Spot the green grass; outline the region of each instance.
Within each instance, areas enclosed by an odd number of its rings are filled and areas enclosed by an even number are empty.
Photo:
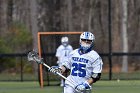
[[[0,93],[62,93],[62,88],[58,86],[47,86],[41,89],[39,86],[38,82],[0,82]],[[121,81],[98,81],[97,83],[93,84],[93,86],[92,93],[140,93],[140,80],[132,80],[128,81],[125,80]]]
[[[94,88],[93,93],[139,93],[140,91],[140,81],[136,80],[138,81],[132,80],[128,81],[124,80],[125,81],[101,81],[97,83],[94,85],[93,86]]]

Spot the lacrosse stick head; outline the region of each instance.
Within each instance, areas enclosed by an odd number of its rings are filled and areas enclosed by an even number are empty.
[[[39,56],[37,52],[35,51],[30,51],[27,56],[29,62],[34,61],[38,63],[38,64],[42,64],[43,60],[42,62],[43,59],[40,57]]]

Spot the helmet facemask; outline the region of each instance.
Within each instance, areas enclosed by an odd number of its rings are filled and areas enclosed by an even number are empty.
[[[62,44],[64,47],[68,46],[68,42],[62,42]]]
[[[89,40],[80,39],[80,47],[83,52],[85,52],[85,53],[90,51],[93,46],[93,41]]]
[[[95,38],[93,34],[90,32],[85,32],[81,34],[80,39],[80,49],[83,53],[87,53],[87,52],[91,51],[92,47],[93,47],[93,43]]]

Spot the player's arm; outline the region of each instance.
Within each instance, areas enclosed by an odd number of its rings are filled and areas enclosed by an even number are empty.
[[[96,82],[96,81],[100,80],[101,74],[102,73],[94,73],[93,75],[92,73],[91,79],[90,77],[87,81],[90,85]]]
[[[58,65],[60,61],[60,57],[57,56],[57,63]]]
[[[89,80],[88,79],[89,84],[95,83],[96,81],[100,80],[101,76],[102,68],[103,63],[101,58],[99,57],[95,60],[94,64],[92,64],[93,69],[92,74]]]
[[[67,61],[63,62],[62,65],[62,66],[56,68],[52,68],[52,66],[49,70],[49,71],[54,73],[58,72],[58,71],[62,73],[62,74],[70,70],[70,62],[68,58]],[[57,69],[58,69],[58,70],[57,71]]]
[[[60,51],[62,51],[61,46],[59,46],[56,51],[56,54],[55,55],[57,59],[57,64],[59,64],[61,55],[62,52]]]
[[[58,67],[60,68],[62,73],[68,72],[70,70],[64,65],[60,66],[62,67]]]

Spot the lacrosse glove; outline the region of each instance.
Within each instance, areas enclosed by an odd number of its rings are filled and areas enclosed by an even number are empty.
[[[82,83],[77,85],[75,88],[77,92],[82,92],[88,90],[92,89],[91,88],[91,87],[87,81],[86,81]]]
[[[49,70],[48,68],[49,71],[55,74],[60,73],[62,73],[61,70],[62,69],[58,67],[60,66],[52,66]]]

